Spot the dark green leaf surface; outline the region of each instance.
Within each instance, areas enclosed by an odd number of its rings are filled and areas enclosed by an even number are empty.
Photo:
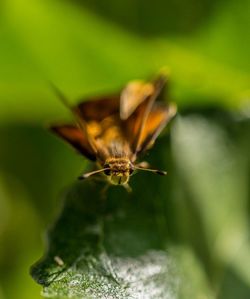
[[[171,148],[167,135],[158,141],[152,152],[147,158],[152,164],[168,170],[168,177],[159,177],[140,172],[130,179],[134,193],[130,194],[118,187],[110,187],[104,199],[102,191],[104,184],[99,182],[86,181],[75,184],[66,194],[61,214],[48,234],[48,251],[42,259],[32,267],[31,273],[35,280],[44,286],[43,296],[53,298],[197,298],[202,295],[213,299],[219,286],[223,286],[224,280],[237,274],[244,275],[245,267],[244,262],[249,262],[247,236],[246,217],[243,205],[239,203],[244,201],[243,195],[239,198],[239,190],[247,190],[244,168],[239,166],[247,163],[249,155],[236,155],[234,142],[243,142],[245,150],[249,149],[247,123],[235,121],[228,113],[212,109],[205,113],[195,112],[182,115],[175,119],[172,129],[172,139]],[[246,296],[250,290],[242,285],[240,292]],[[243,128],[241,137],[233,142],[235,134]],[[226,289],[220,287],[219,292],[223,298]],[[240,247],[241,255],[235,257]]]
[[[32,275],[37,281],[45,286],[43,293],[45,297],[61,297],[66,296],[80,298],[175,298],[177,293],[177,287],[179,280],[175,259],[170,252],[166,251],[169,239],[165,214],[166,197],[160,197],[160,190],[164,184],[168,184],[168,178],[154,177],[138,173],[133,179],[134,192],[130,194],[118,187],[112,187],[106,192],[105,199],[102,191],[104,184],[99,182],[89,181],[80,182],[67,192],[62,211],[54,226],[50,230],[48,237],[48,254],[32,268]],[[60,257],[64,265],[58,265],[55,257]]]
[[[87,182],[82,186],[78,186],[69,194],[62,213],[55,227],[51,232],[49,237],[50,247],[48,255],[45,260],[35,266],[32,271],[33,275],[38,282],[48,286],[44,291],[44,296],[59,295],[74,295],[80,298],[139,298],[138,295],[148,294],[149,298],[153,298],[151,294],[157,294],[158,298],[164,298],[164,294],[175,292],[175,276],[172,259],[164,250],[164,240],[159,234],[153,205],[148,211],[140,207],[140,201],[132,202],[132,198],[117,194],[118,198],[110,199],[108,204],[100,201],[100,197],[96,185],[88,186]],[[59,267],[53,258],[58,255],[66,265]]]

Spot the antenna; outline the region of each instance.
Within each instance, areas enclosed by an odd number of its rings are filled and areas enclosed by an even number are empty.
[[[164,176],[162,175],[167,175],[167,172],[165,171],[154,169],[146,168],[135,166],[134,165],[134,169],[139,170],[151,172],[156,174],[160,175]]]
[[[54,83],[50,82],[49,83],[55,94],[61,101],[65,106],[71,110],[72,110],[72,106],[70,104],[68,100],[64,94],[62,92]]]
[[[77,178],[80,180],[82,180],[87,178],[93,175],[103,172],[107,170],[110,170],[110,168],[102,168],[104,169],[99,169],[94,171],[83,174]]]

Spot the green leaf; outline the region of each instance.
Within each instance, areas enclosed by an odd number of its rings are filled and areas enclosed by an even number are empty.
[[[67,194],[62,213],[54,226],[50,231],[48,240],[49,248],[47,255],[32,268],[32,275],[37,281],[45,286],[43,293],[44,297],[55,297],[96,298],[137,298],[141,297],[146,298],[165,298],[166,294],[170,298],[176,297],[178,279],[174,257],[165,251],[168,237],[161,234],[164,225],[160,222],[159,200],[152,200],[151,196],[140,195],[136,192],[132,195],[127,194],[125,190],[109,190],[106,200],[100,196],[102,185],[87,181],[76,185]],[[58,259],[63,261],[62,265],[56,264]]]
[[[248,155],[241,155],[234,145],[240,141],[245,152],[249,148],[248,125],[235,122],[229,114],[219,110],[199,112],[179,116],[173,124],[172,147],[167,136],[158,141],[147,160],[153,165],[168,171],[168,177],[159,177],[146,173],[139,173],[131,178],[132,195],[118,187],[110,187],[104,199],[102,191],[105,185],[100,182],[86,181],[75,184],[66,192],[65,199],[60,215],[48,234],[48,249],[44,257],[33,266],[31,271],[33,278],[43,286],[43,296],[50,298],[160,298],[196,298],[200,297],[215,298],[218,287],[221,299],[227,292],[227,282],[234,283],[244,299],[250,288],[249,271],[249,243],[247,239],[248,231],[244,207],[247,184],[245,167]],[[244,129],[238,140],[233,138],[243,124]]]
[[[152,177],[152,174],[139,173],[130,180],[134,192],[130,194],[117,186],[109,188],[104,199],[103,192],[104,184],[92,181],[86,181],[75,184],[66,194],[62,210],[58,219],[48,233],[48,250],[44,257],[32,267],[31,273],[35,280],[44,286],[43,296],[53,298],[158,298],[179,298],[185,284],[181,282],[185,271],[184,263],[198,270],[193,273],[195,280],[202,281],[198,286],[193,288],[191,294],[196,294],[201,285],[206,286],[207,281],[205,276],[192,253],[177,246],[172,243],[173,239],[169,230],[173,219],[168,207],[171,201],[171,177]],[[169,139],[166,138],[163,146],[155,148],[154,156],[149,159],[154,164],[163,167],[167,165],[171,174],[171,165],[169,161]],[[185,261],[180,268],[179,261],[184,256],[188,256]],[[164,197],[166,186],[169,191]]]

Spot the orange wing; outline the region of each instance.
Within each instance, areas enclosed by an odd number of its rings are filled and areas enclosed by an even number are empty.
[[[120,118],[123,120],[127,119],[136,109],[141,103],[151,96],[154,92],[154,87],[153,83],[149,82],[137,81],[133,81],[128,83],[126,87],[122,90],[120,97]]]
[[[93,98],[92,100],[80,102],[74,109],[76,113],[78,113],[81,118],[88,122],[89,121],[95,120],[96,121],[100,121],[107,117],[111,115],[119,112],[119,95],[113,95],[111,96],[102,97],[97,98]]]
[[[103,162],[107,156],[115,152],[123,153],[122,148],[126,141],[124,138],[120,125],[119,112],[120,98],[119,94],[110,96],[93,98],[90,100],[80,102],[77,106],[71,106],[63,94],[56,88],[54,88],[56,92],[62,101],[73,113],[76,117],[78,127],[69,125],[61,126],[54,126],[50,129],[63,139],[69,143],[81,153],[92,161],[97,160]]]
[[[96,159],[96,155],[88,140],[88,139],[84,134],[82,130],[77,127],[73,125],[55,125],[50,127],[51,131],[53,132],[73,146],[75,149],[89,159],[93,161],[97,160]]]
[[[158,96],[165,84],[167,79],[165,75],[161,74],[163,75],[158,76],[154,81],[150,82],[137,81],[133,81],[127,84],[127,86],[122,90],[120,98],[120,116],[122,120],[124,120],[128,119],[141,103],[142,103],[146,100],[153,97],[158,97]]]
[[[170,120],[175,116],[176,112],[176,105],[172,104],[168,106],[163,105],[159,105],[159,103],[155,103],[148,117],[139,140],[137,149],[137,153],[144,151],[150,148],[154,143],[156,139],[161,132]]]
[[[139,106],[137,101],[135,101],[135,105],[138,105],[135,110],[123,123],[125,133],[130,142],[132,150],[135,154],[141,151],[142,145],[143,140],[144,141],[145,137],[144,137],[146,129],[145,128],[150,114],[154,106],[155,101],[160,94],[166,82],[165,76],[160,75],[156,80],[152,82],[154,88],[152,94],[150,95],[141,103],[140,102]],[[158,123],[162,123],[164,118]]]
[[[78,126],[70,125],[62,125],[52,126],[51,130],[70,144],[82,154],[91,160],[103,160],[108,154],[125,154],[131,156],[134,160],[137,154],[149,148],[153,143],[163,128],[174,115],[176,111],[175,106],[157,105],[155,102],[159,96],[166,82],[166,77],[162,75],[153,81],[148,83],[129,83],[121,93],[121,100],[119,95],[97,98],[88,101],[84,101],[74,107],[69,106],[63,95],[59,94],[62,100],[71,110],[77,118]],[[122,150],[121,147],[126,147],[126,150]],[[124,101],[128,101],[127,105]]]

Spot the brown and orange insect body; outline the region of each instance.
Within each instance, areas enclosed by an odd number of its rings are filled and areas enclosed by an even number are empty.
[[[162,130],[170,120],[176,113],[176,106],[173,104],[167,104],[162,101],[156,101],[160,94],[166,82],[166,78],[162,75],[152,82],[132,81],[118,95],[103,97],[88,101],[82,101],[75,107],[69,107],[76,117],[76,124],[62,125],[51,126],[51,130],[69,143],[80,153],[90,160],[96,162],[97,169],[81,176],[82,180],[83,179],[102,172],[111,184],[128,186],[129,179],[135,170],[144,170],[153,172],[162,175],[167,174],[165,172],[148,168],[145,162],[137,163],[138,156],[153,146],[154,142]],[[62,99],[65,103],[65,98],[57,91]]]
[[[104,164],[104,168],[110,168],[107,170],[103,172],[108,176],[110,182],[115,185],[126,184],[128,183],[130,175],[132,175],[133,171],[134,171],[134,167],[131,161],[127,158],[126,157],[122,158],[112,157],[114,158],[108,158]]]

